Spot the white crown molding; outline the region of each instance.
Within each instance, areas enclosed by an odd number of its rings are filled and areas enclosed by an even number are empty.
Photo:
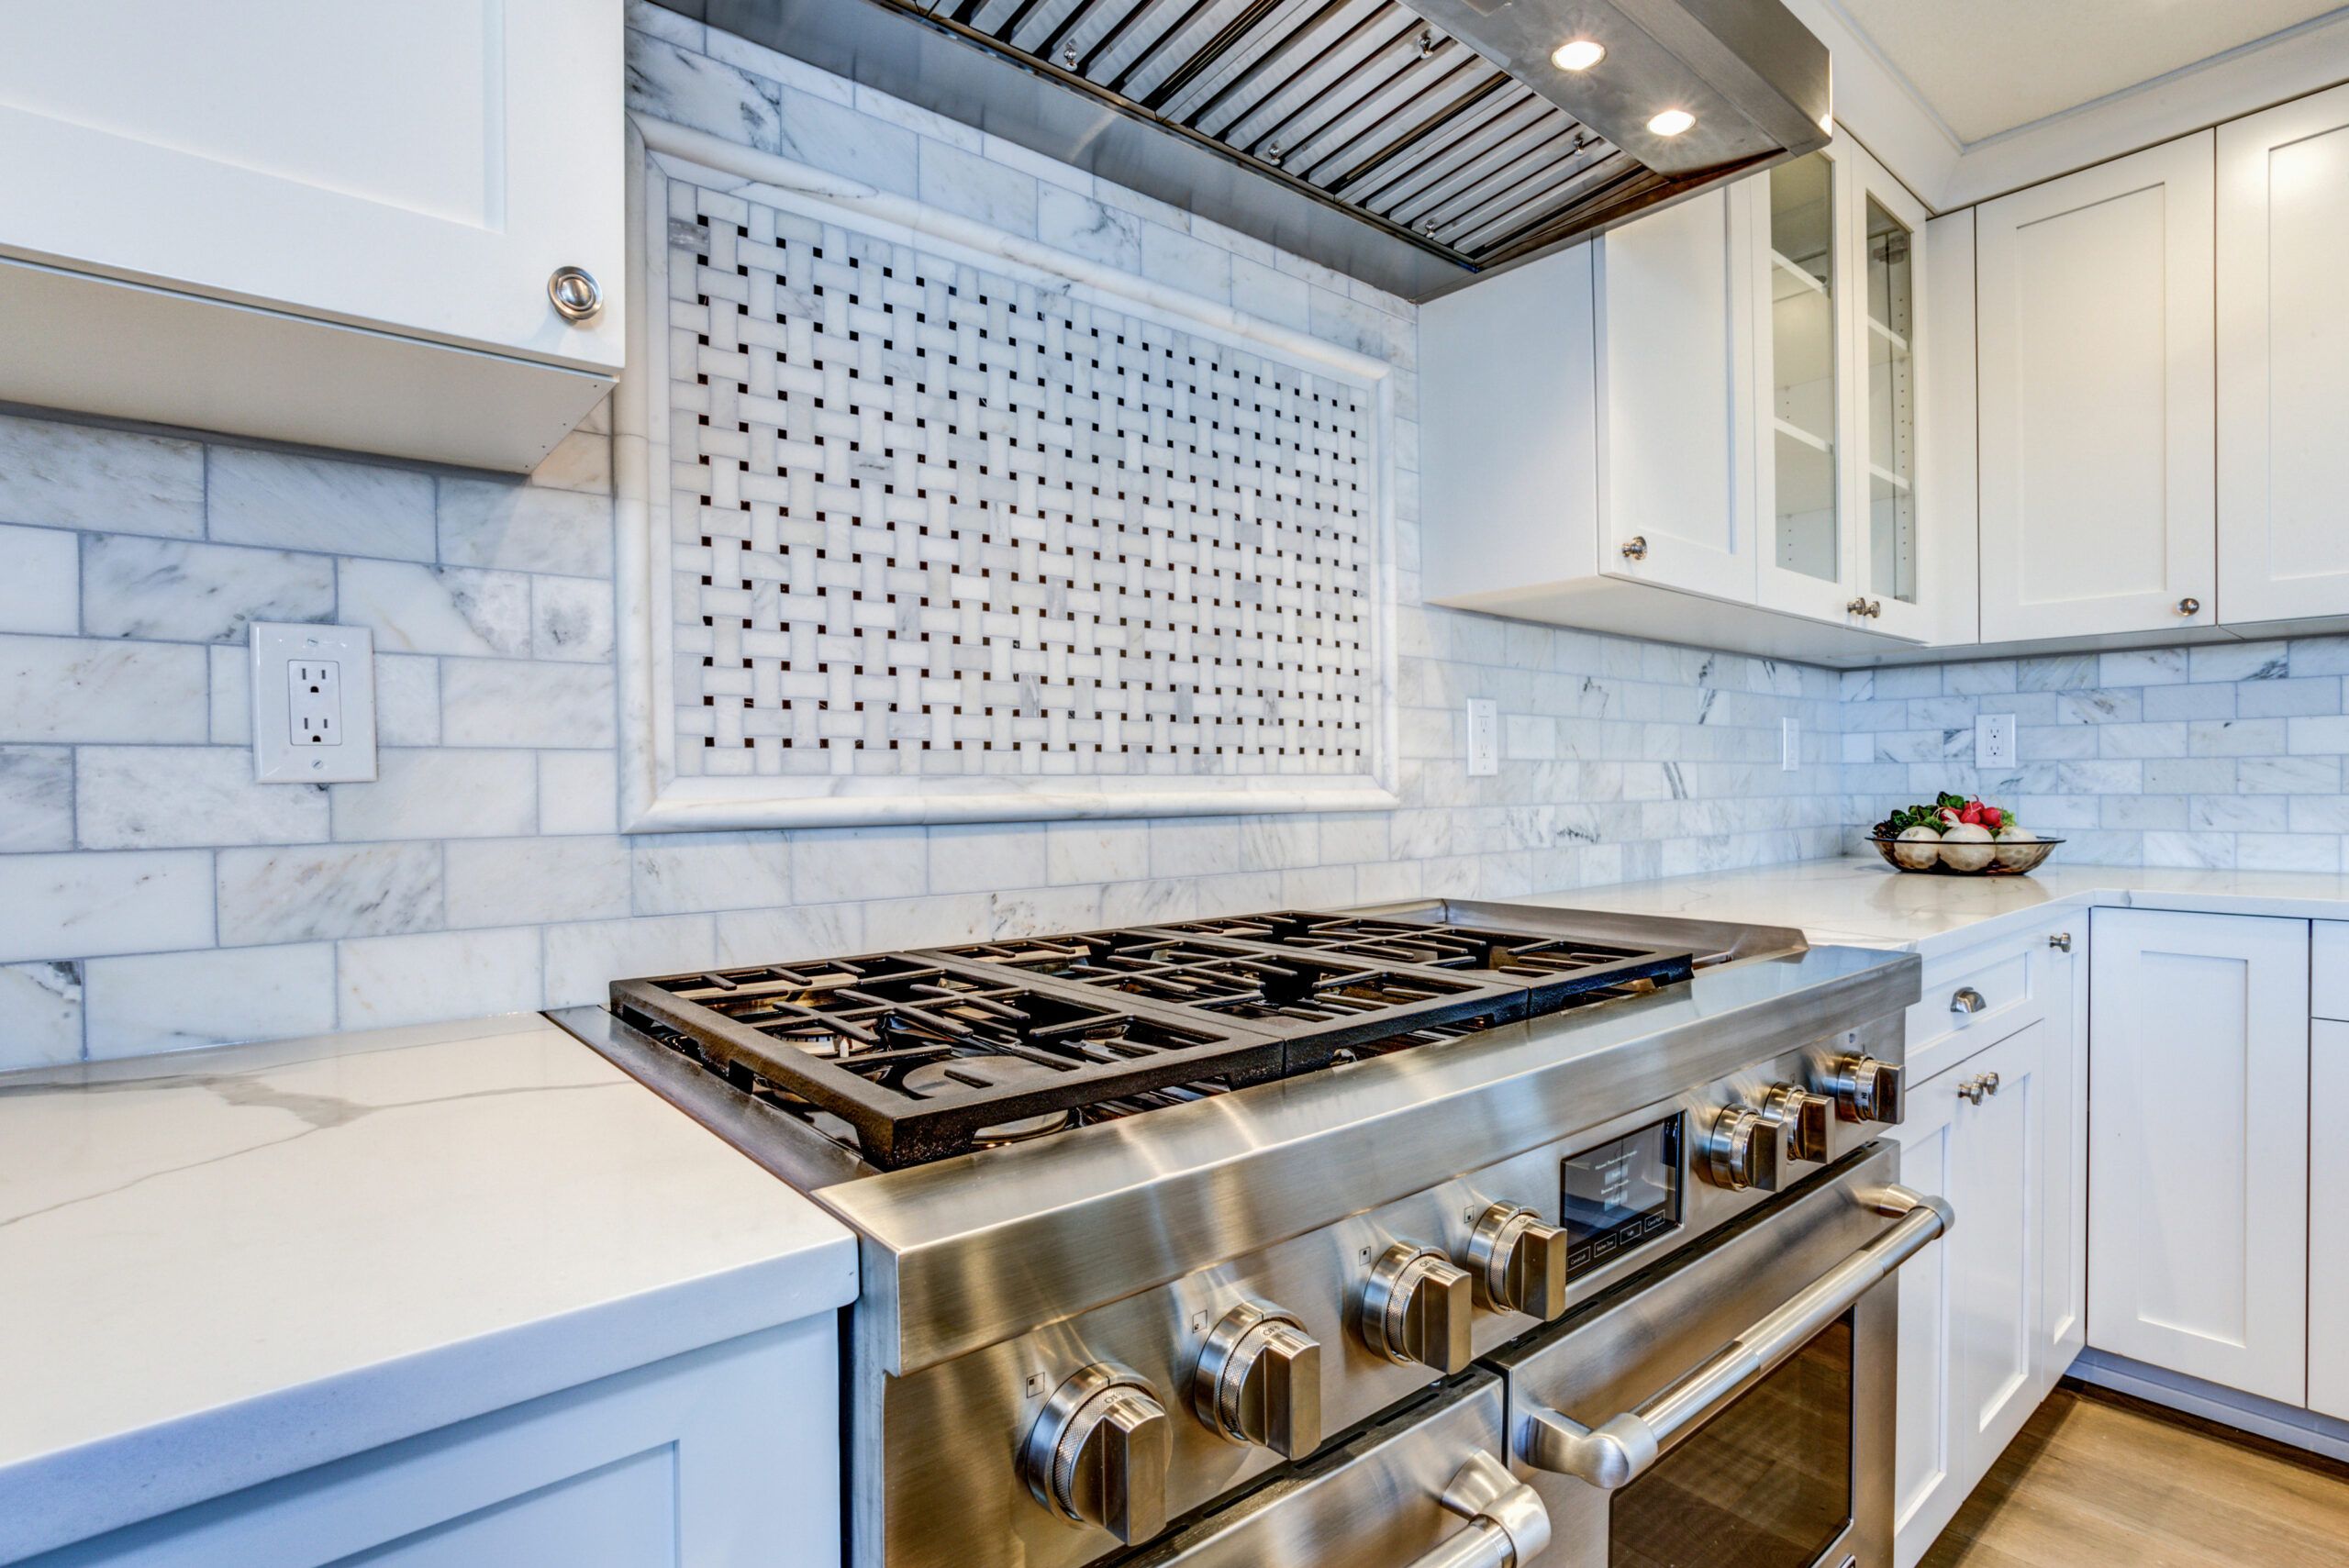
[[[2349,7],[2038,121],[1971,143],[1961,143],[1909,81],[1883,56],[1836,0],[1785,0],[1790,9],[1828,46],[1833,62],[1834,117],[1936,213],[1949,212],[2338,84],[2349,76]]]

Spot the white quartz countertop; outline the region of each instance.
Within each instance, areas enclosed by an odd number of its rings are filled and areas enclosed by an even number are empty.
[[[1797,927],[1814,943],[1895,947],[1933,955],[1986,941],[2067,908],[2119,906],[2317,918],[2349,918],[2349,876],[2286,873],[2051,865],[2029,876],[1959,877],[1898,873],[1874,855],[1704,873],[1533,896],[1526,901],[1571,907]]]
[[[855,1240],[841,1225],[541,1018],[518,1017],[0,1075],[0,1562],[695,1348],[841,1307],[857,1294]]]

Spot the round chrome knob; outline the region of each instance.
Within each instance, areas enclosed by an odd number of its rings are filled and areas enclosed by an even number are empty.
[[[1471,1358],[1470,1331],[1473,1304],[1471,1279],[1439,1250],[1398,1242],[1389,1247],[1375,1267],[1363,1294],[1358,1329],[1365,1347],[1398,1364],[1417,1362],[1446,1374],[1462,1369]]]
[[[2201,604],[2198,598],[2188,596],[2178,601],[2176,607],[2177,613],[2183,617],[2192,617],[2200,613]]]
[[[1840,1119],[1857,1122],[1873,1121],[1897,1125],[1902,1118],[1902,1068],[1865,1055],[1843,1058],[1838,1061],[1820,1087],[1836,1099]]]
[[[1056,1389],[1028,1435],[1019,1458],[1025,1481],[1040,1504],[1068,1519],[1097,1526],[1129,1545],[1160,1533],[1166,1521],[1166,1482],[1171,1449],[1170,1420],[1149,1384],[1139,1373],[1112,1362],[1096,1362],[1082,1369]]]
[[[1760,1115],[1777,1128],[1784,1157],[1816,1163],[1828,1158],[1830,1125],[1834,1110],[1833,1102],[1825,1096],[1794,1085],[1783,1084],[1775,1087],[1765,1098]]]
[[[1704,1174],[1715,1184],[1734,1192],[1754,1187],[1766,1192],[1776,1190],[1780,1160],[1779,1127],[1751,1107],[1733,1105],[1716,1116],[1703,1141]]]
[[[1845,606],[1847,614],[1863,617],[1868,614],[1867,602],[1865,597],[1855,597]]]
[[[594,276],[580,267],[566,265],[556,269],[551,275],[548,284],[548,294],[554,309],[566,320],[575,324],[587,322],[600,313],[603,304],[600,287]]]
[[[1643,536],[1635,536],[1620,545],[1620,552],[1625,559],[1637,560],[1644,559],[1648,552],[1648,544]]]
[[[1564,1309],[1566,1280],[1564,1231],[1542,1223],[1536,1210],[1505,1204],[1489,1206],[1475,1225],[1469,1245],[1469,1267],[1477,1304],[1491,1309],[1523,1313],[1545,1320],[1556,1318]]]
[[[1191,1393],[1193,1412],[1211,1431],[1231,1442],[1262,1445],[1289,1459],[1300,1457],[1319,1447],[1321,1439],[1320,1348],[1295,1316],[1267,1303],[1247,1302],[1232,1308],[1211,1329],[1194,1372]]]

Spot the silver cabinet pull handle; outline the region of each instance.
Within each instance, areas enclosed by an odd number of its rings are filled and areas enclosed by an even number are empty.
[[[1550,1517],[1537,1494],[1492,1455],[1481,1451],[1474,1454],[1453,1477],[1440,1500],[1447,1510],[1468,1519],[1469,1525],[1410,1563],[1406,1568],[1515,1568],[1540,1555],[1550,1542]]]
[[[549,298],[556,312],[567,321],[576,324],[589,321],[601,312],[603,302],[600,287],[594,276],[582,268],[566,265],[555,270],[549,278],[548,288]]]
[[[1987,1005],[1985,997],[1976,988],[1963,985],[1953,994],[1950,1006],[1953,1015],[1968,1016],[1982,1012]]]
[[[2201,607],[2200,601],[2197,598],[2189,596],[2179,600],[2176,606],[2177,613],[2184,617],[2190,617],[2199,614]]]
[[[1959,1096],[1976,1106],[1980,1105],[1988,1090],[1983,1079],[1977,1077],[1961,1081],[1956,1086],[1956,1092]]]
[[[1648,552],[1648,545],[1644,536],[1635,536],[1620,545],[1620,553],[1625,559],[1637,560],[1645,558]]]
[[[1617,1490],[1647,1471],[1679,1433],[1704,1421],[1775,1369],[1955,1221],[1947,1201],[1895,1185],[1878,1190],[1874,1201],[1879,1212],[1899,1216],[1896,1222],[1695,1368],[1633,1409],[1590,1429],[1554,1410],[1534,1408],[1518,1435],[1519,1455],[1533,1468],[1575,1477],[1603,1490]]]
[[[2069,932],[2052,933],[2047,940],[2049,947],[2056,951],[2069,953],[2073,948],[2073,938]]]

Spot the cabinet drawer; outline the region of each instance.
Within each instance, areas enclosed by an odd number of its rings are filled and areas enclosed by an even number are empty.
[[[2050,937],[2068,932],[2076,944],[2085,933],[2086,922],[2060,923],[1926,962],[1920,999],[1907,1013],[1907,1078],[1917,1085],[1985,1048],[2046,1017],[2051,964],[2072,962],[2070,953],[2050,946]],[[1979,1006],[1969,1012],[1961,998],[1979,997]]]
[[[2310,1010],[2314,1018],[2349,1021],[2349,922],[2319,920],[2311,923]]]

